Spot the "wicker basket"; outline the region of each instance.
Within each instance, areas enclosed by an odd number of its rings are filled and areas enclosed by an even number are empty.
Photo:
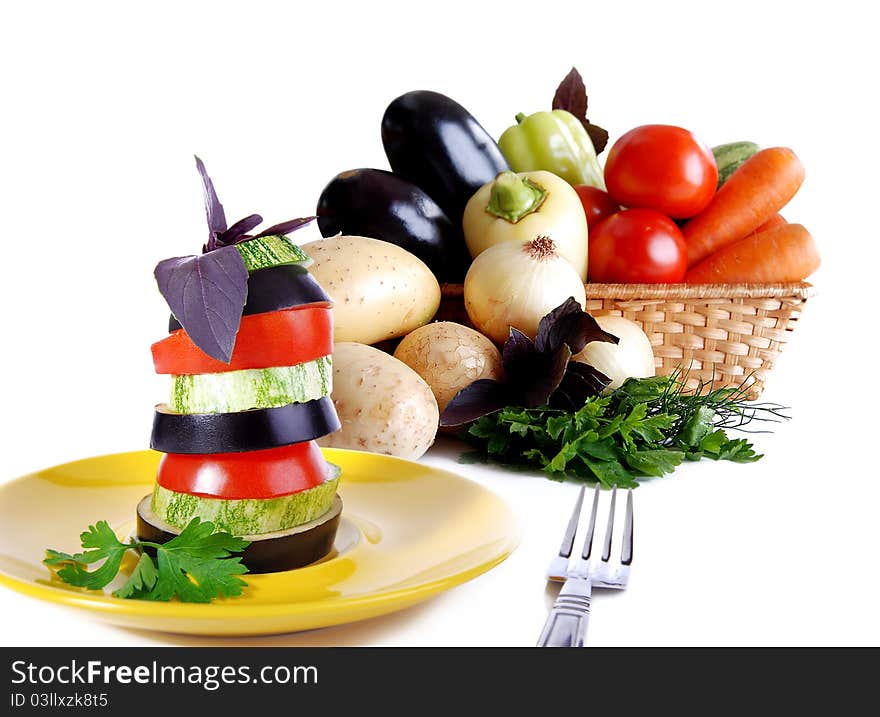
[[[679,368],[687,371],[690,386],[696,386],[701,381],[715,380],[715,385],[740,385],[745,381],[749,387],[749,398],[755,398],[761,393],[767,375],[796,325],[804,304],[813,293],[813,287],[808,282],[781,284],[586,284],[587,311],[595,316],[618,315],[637,322],[651,339],[657,374],[667,374]],[[464,308],[462,285],[446,284],[442,286],[442,300],[436,319],[470,324]]]

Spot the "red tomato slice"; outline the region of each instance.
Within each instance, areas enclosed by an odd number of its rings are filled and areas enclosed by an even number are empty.
[[[252,498],[263,499],[279,497],[303,491],[323,483],[328,478],[329,468],[316,442],[310,441],[278,448],[240,453],[214,454],[164,454],[159,465],[157,479],[159,485],[172,491],[213,498],[232,499]]]
[[[217,373],[246,369],[254,369],[296,365],[331,354],[333,349],[332,309],[323,304],[318,306],[302,306],[289,309],[246,316],[242,317],[231,360],[228,364],[210,357],[195,345],[182,328],[151,346],[156,373],[182,375]]]

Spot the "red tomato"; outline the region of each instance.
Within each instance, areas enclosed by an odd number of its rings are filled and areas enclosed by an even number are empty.
[[[666,216],[656,211],[644,209],[631,209],[622,211],[602,221],[589,236],[589,277],[592,282],[615,283],[678,283],[683,281],[687,268],[687,248],[682,233],[676,224]]]
[[[691,133],[679,127],[664,125],[645,125],[629,131],[617,140],[608,154],[604,174],[609,194],[622,205],[631,208],[645,208],[657,210],[671,217],[681,219],[694,216],[707,206],[715,193],[718,176],[717,167],[711,150]]]
[[[589,229],[591,229],[605,218],[619,211],[620,207],[616,201],[606,192],[598,188],[587,185],[579,185],[574,188],[580,199],[584,209]]]
[[[333,341],[332,308],[325,303],[298,306],[283,310],[243,316],[230,362],[224,363],[207,355],[195,345],[182,328],[151,346],[156,374],[183,375],[225,372],[244,369],[254,369],[294,365],[314,360],[332,353]]]
[[[160,461],[157,477],[157,483],[168,490],[206,497],[228,499],[257,498],[264,499],[293,494],[319,485],[328,478],[329,467],[314,440],[278,448],[238,453],[216,454],[165,454]]]

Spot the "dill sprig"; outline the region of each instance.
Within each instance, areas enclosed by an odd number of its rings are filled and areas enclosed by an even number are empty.
[[[702,409],[715,412],[713,422],[716,428],[737,430],[747,433],[767,433],[769,430],[750,430],[745,427],[754,421],[777,423],[790,419],[786,412],[789,408],[780,404],[768,402],[757,403],[748,399],[753,374],[748,375],[736,386],[718,386],[714,371],[711,380],[697,379],[695,386],[689,388],[689,372],[679,367],[667,375],[629,381],[611,396],[620,404],[631,406],[638,402],[648,403],[649,415],[661,413],[679,416],[674,427],[683,425]]]

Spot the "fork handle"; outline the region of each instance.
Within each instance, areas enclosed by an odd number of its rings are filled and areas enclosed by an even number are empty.
[[[587,579],[569,579],[564,584],[549,614],[538,642],[537,647],[584,647],[591,609],[591,581]]]

